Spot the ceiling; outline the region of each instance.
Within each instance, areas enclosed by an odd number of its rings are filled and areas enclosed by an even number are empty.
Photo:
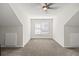
[[[65,7],[70,5],[73,6],[72,4],[64,3],[56,3],[50,7],[58,7],[58,9],[53,9],[49,10],[46,12],[42,10],[42,6],[41,3],[13,3],[14,6],[16,6],[16,10],[19,11],[18,13],[21,13],[19,14],[23,13],[23,18],[24,16],[27,17],[46,17],[44,18],[49,17],[53,17],[59,13],[61,13],[61,11],[64,11],[64,8],[67,8]],[[19,21],[15,14],[8,4],[0,4],[0,25],[3,26],[7,26],[5,25],[9,26],[10,25],[15,26],[18,25],[16,26],[22,25]],[[19,10],[17,10],[17,9],[18,9]]]
[[[66,3],[55,3],[55,4],[51,5],[51,7],[57,7],[57,9],[48,9],[48,11],[47,12],[43,11],[41,3],[21,3],[21,4],[18,4],[21,7],[26,11],[28,17],[34,17],[35,16],[36,17],[36,16],[53,16],[60,12],[63,7],[64,7],[71,4]],[[17,4],[16,5],[17,5]]]
[[[0,26],[21,26],[23,24],[21,24],[16,16],[8,4],[0,4]]]

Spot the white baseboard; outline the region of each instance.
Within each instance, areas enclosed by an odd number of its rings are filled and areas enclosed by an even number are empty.
[[[52,39],[56,41],[54,42],[57,42],[60,46],[64,47],[64,44],[59,43],[58,41],[54,39]]]
[[[23,48],[27,43],[28,45],[28,43],[31,39],[27,40],[23,45]]]

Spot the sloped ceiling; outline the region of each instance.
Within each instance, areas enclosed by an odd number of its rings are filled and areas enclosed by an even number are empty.
[[[73,26],[79,26],[79,10],[67,23],[66,25]]]
[[[21,23],[20,22],[12,10],[9,5],[4,3],[0,3],[0,26],[21,26]]]

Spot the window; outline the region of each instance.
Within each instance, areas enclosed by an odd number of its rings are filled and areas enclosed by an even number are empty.
[[[40,31],[41,27],[40,24],[35,24],[35,34],[40,34],[41,33],[41,29]]]
[[[43,22],[41,23],[35,24],[35,34],[48,34],[49,30],[49,26],[48,22]]]

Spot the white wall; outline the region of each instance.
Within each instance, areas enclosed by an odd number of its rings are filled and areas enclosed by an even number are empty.
[[[60,45],[64,47],[64,26],[70,19],[78,10],[79,8],[79,6],[75,4],[72,4],[68,5],[64,7],[59,9],[59,11],[62,11],[60,12],[56,15],[55,16],[54,18],[53,16],[53,36],[54,40],[56,40]]]
[[[17,45],[15,46],[12,47],[23,47],[23,39],[22,41],[23,37],[22,32],[22,27],[21,26],[17,27],[19,26],[14,27],[16,26],[12,27],[14,26],[9,27],[11,26],[7,27],[9,26],[5,27],[0,27],[0,37],[1,35],[0,40],[1,45],[2,43],[2,47],[7,46],[6,44],[5,46],[6,34],[9,33],[16,33],[17,37]],[[8,48],[10,46],[9,44]]]
[[[67,47],[79,47],[79,26],[65,26],[65,34],[64,32],[65,36],[63,37],[65,37],[64,42],[64,46]]]
[[[52,26],[53,21],[52,23],[53,19],[31,19],[31,38],[52,38],[52,28],[53,24]],[[43,22],[49,23],[48,24],[48,33],[46,34],[35,34],[35,26],[33,25],[38,24],[44,23]]]
[[[65,34],[64,32],[65,36],[65,42],[64,40],[65,47],[79,47],[79,11],[77,12],[76,13],[65,25],[65,30],[64,28],[65,32]]]
[[[30,39],[30,21],[28,17],[27,18],[27,14],[26,11],[28,10],[24,9],[24,7],[20,4],[9,4],[12,8],[14,12],[22,24],[23,26],[23,47],[27,42],[28,44],[28,42]]]
[[[6,2],[6,4],[2,3],[4,4],[0,4],[0,42],[2,45],[3,47],[5,45],[6,35],[6,33],[18,33],[16,34],[17,36],[17,42],[16,47],[22,47],[23,43],[23,34],[22,36],[23,33],[22,32],[23,28],[22,30],[22,26],[21,22],[20,22],[11,8]]]

